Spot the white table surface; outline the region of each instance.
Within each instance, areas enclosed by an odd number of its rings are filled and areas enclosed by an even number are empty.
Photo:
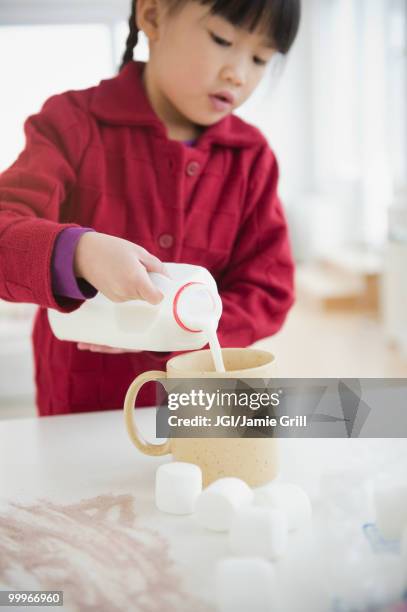
[[[125,607],[114,607],[108,597],[118,587],[128,610],[169,611],[208,612],[214,610],[214,569],[216,561],[229,555],[226,535],[205,531],[195,524],[192,516],[178,517],[159,512],[154,506],[154,479],[157,466],[171,460],[170,456],[157,458],[144,456],[129,441],[124,424],[122,410],[0,422],[0,521],[0,543],[5,517],[24,511],[15,504],[29,506],[50,503],[65,506],[101,496],[131,496],[137,518],[134,533],[151,539],[144,549],[146,556],[140,559],[140,563],[155,563],[154,556],[163,576],[162,592],[159,580],[143,586],[150,598],[149,607],[137,602],[132,591],[132,573],[127,578],[121,570],[120,584],[113,584],[114,570],[104,573],[103,562],[110,563],[104,550],[104,560],[81,566],[98,588],[99,604],[78,604],[78,598],[68,601],[75,584],[64,583],[63,573],[59,588],[64,590],[66,598],[64,608],[45,607],[40,609],[115,611]],[[285,558],[275,564],[277,579],[276,585],[277,609],[283,612],[311,610],[325,612],[332,609],[332,593],[326,593],[325,577],[321,578],[325,558],[321,553],[320,535],[323,529],[321,514],[320,475],[330,469],[341,470],[340,486],[357,494],[356,480],[365,481],[380,472],[407,473],[407,440],[279,440],[281,463],[280,478],[300,484],[307,490],[313,502],[315,512],[312,524],[306,529],[290,535],[289,549]],[[155,441],[155,409],[136,409],[137,423],[150,440]],[[9,582],[0,579],[0,588],[31,588],[30,571],[24,575],[18,566]],[[359,523],[373,521],[370,507],[362,507],[353,524],[349,514],[347,527],[359,529]],[[112,560],[116,555],[115,538],[120,529],[110,534]],[[25,550],[30,547],[26,533],[20,547]],[[140,568],[129,553],[135,576]],[[359,505],[358,499],[352,495],[348,501]],[[171,567],[164,566],[164,557],[172,563]],[[69,528],[75,533],[75,526],[70,518]],[[177,592],[170,592],[176,582],[179,588]],[[132,533],[128,526],[120,532]],[[82,548],[79,539],[74,550]],[[104,597],[107,605],[99,605]],[[86,540],[86,529],[81,534]],[[104,524],[99,528],[102,535]]]

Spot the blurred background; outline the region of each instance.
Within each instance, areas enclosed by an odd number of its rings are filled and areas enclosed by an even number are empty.
[[[280,377],[407,377],[407,12],[405,0],[304,0],[300,34],[287,61],[279,58],[256,93],[237,113],[263,130],[277,156],[280,167],[280,194],[287,214],[297,266],[297,301],[283,329],[275,336],[256,344],[273,350],[278,360]],[[12,163],[24,146],[23,124],[26,117],[38,111],[48,96],[70,89],[87,88],[116,73],[125,44],[130,0],[0,0],[0,135],[0,173]],[[11,304],[0,300],[0,419],[35,415],[34,389],[30,339],[34,306]],[[134,57],[145,60],[149,57],[146,42],[142,36]]]

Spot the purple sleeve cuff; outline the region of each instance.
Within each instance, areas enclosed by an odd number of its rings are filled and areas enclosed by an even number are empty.
[[[77,279],[74,274],[74,256],[77,243],[80,237],[86,232],[95,230],[88,228],[81,228],[67,228],[60,233],[57,238],[53,250],[51,266],[52,286],[54,295],[57,296],[81,300],[92,298],[97,294],[97,290],[93,286],[83,279]]]

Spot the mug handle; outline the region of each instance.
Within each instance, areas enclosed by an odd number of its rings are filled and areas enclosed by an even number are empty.
[[[133,381],[128,390],[125,398],[124,409],[124,415],[126,427],[130,438],[134,445],[142,452],[147,455],[154,456],[159,456],[171,453],[170,446],[170,439],[162,444],[152,444],[145,440],[135,425],[133,417],[134,407],[134,403],[141,388],[145,383],[154,381],[168,377],[165,371],[149,371],[140,375]]]

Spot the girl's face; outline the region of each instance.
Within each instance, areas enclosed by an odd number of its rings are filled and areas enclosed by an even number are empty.
[[[141,25],[150,40],[150,60],[146,70],[145,81],[150,98],[156,111],[168,126],[186,130],[193,125],[208,126],[217,122],[243,104],[257,87],[274,52],[265,38],[259,31],[252,33],[234,26],[222,17],[210,14],[208,7],[193,1],[187,3],[174,15],[162,13],[153,31],[141,18]],[[141,15],[149,2],[140,2]],[[222,97],[230,99],[222,102]]]

